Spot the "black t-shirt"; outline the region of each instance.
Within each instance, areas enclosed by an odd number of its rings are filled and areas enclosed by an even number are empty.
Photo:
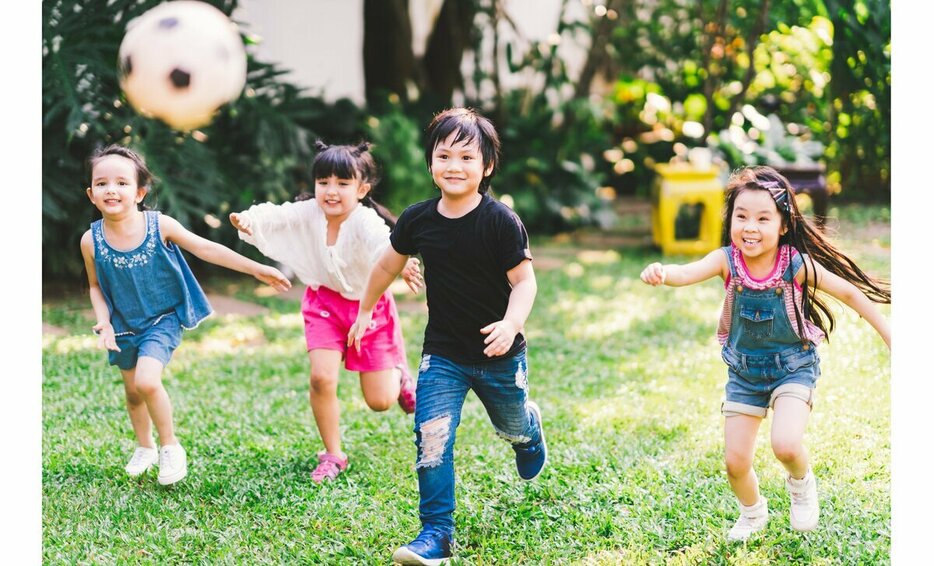
[[[492,360],[483,353],[485,336],[479,329],[504,318],[511,289],[506,273],[526,259],[532,259],[526,230],[517,215],[508,207],[485,194],[476,208],[460,218],[445,218],[437,210],[440,197],[414,204],[403,212],[391,234],[391,244],[395,251],[403,255],[421,255],[423,264],[429,314],[423,346],[423,354],[436,354],[460,363],[472,363]],[[516,355],[525,346],[525,338],[519,332],[509,352],[496,358]]]

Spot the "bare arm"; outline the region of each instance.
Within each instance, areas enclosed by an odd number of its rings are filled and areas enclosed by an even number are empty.
[[[110,321],[111,317],[109,309],[98,282],[94,259],[94,247],[90,229],[81,237],[80,246],[87,273],[90,290],[89,294],[95,316],[96,323],[92,328],[99,336],[99,346],[108,350],[121,351],[116,344],[114,330]]]
[[[256,262],[222,245],[199,236],[189,231],[174,219],[164,215],[160,215],[160,229],[165,238],[177,244],[187,251],[207,262],[250,275],[280,291],[288,290],[291,286],[290,281],[277,269]]]
[[[701,282],[718,275],[725,280],[728,266],[726,257],[722,250],[718,249],[711,252],[702,259],[682,265],[676,264],[670,264],[652,263],[643,270],[640,276],[643,282],[653,286],[664,285],[675,287],[685,286]]]
[[[393,281],[406,266],[409,257],[396,252],[390,244],[385,250],[369,273],[363,296],[360,301],[357,318],[348,333],[348,345],[352,345],[359,351],[362,338],[369,326],[372,316],[372,312],[377,302]]]
[[[480,332],[488,335],[484,342],[487,346],[483,353],[489,357],[505,354],[511,348],[517,334],[524,330],[524,325],[531,311],[537,292],[537,284],[531,261],[526,259],[507,272],[507,277],[512,287],[510,294],[506,312],[502,320],[494,322],[482,328]]]
[[[888,322],[876,306],[866,295],[850,282],[834,274],[816,262],[812,262],[808,257],[804,259],[815,268],[807,270],[809,279],[808,283],[818,289],[832,296],[852,309],[870,324],[877,332],[890,349],[890,328]],[[795,276],[800,284],[804,279],[804,265]]]

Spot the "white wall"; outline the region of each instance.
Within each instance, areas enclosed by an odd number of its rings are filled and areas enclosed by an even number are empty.
[[[261,37],[260,44],[248,47],[258,59],[279,65],[291,72],[286,76],[289,81],[331,101],[345,96],[359,104],[364,103],[363,46],[363,0],[241,0],[233,16],[245,33]],[[524,40],[543,41],[556,31],[561,0],[507,0],[505,6]],[[413,29],[413,50],[418,55],[423,53],[430,27],[441,6],[442,0],[409,0]],[[562,49],[572,67],[579,66],[585,46],[565,45]],[[531,79],[526,74],[512,77],[503,76],[504,86],[511,87]],[[512,33],[506,24],[501,24],[501,33],[504,39]],[[584,9],[580,3],[571,2],[576,14],[582,14]]]

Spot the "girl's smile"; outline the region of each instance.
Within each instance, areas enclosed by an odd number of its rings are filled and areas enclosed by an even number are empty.
[[[128,158],[118,155],[107,155],[99,160],[95,165],[92,174],[91,186],[87,188],[86,193],[91,202],[106,216],[115,216],[130,212],[137,211],[137,204],[142,201],[147,191],[147,187],[139,187],[137,181],[137,172],[135,164]]]
[[[782,217],[769,191],[751,189],[742,191],[736,198],[730,222],[731,242],[740,249],[748,263],[757,264],[761,262],[762,266],[770,269],[774,261],[780,238],[786,231]]]
[[[341,220],[350,214],[356,207],[361,199],[370,191],[370,183],[363,183],[358,179],[346,179],[331,175],[332,176],[315,179],[315,197],[319,206],[330,219]]]

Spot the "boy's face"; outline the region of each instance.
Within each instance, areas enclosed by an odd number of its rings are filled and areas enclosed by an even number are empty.
[[[484,166],[480,145],[477,140],[454,143],[458,132],[455,132],[437,144],[432,154],[431,174],[435,183],[440,189],[444,198],[458,199],[478,194],[481,181],[492,172],[494,163]]]

